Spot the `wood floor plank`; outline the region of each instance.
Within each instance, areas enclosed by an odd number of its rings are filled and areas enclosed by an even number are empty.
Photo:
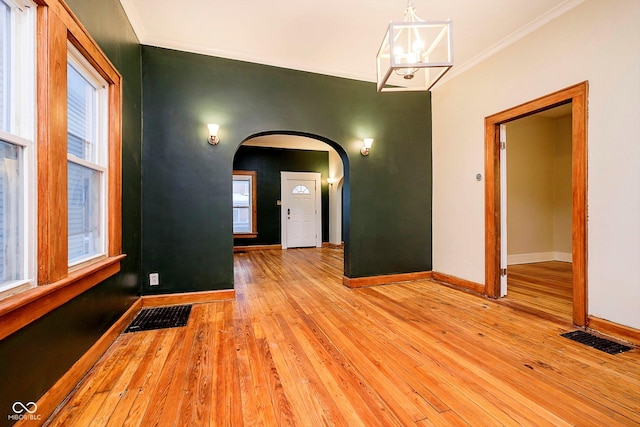
[[[139,397],[133,407],[127,420],[132,425],[175,425],[179,406],[181,404],[185,386],[187,380],[188,364],[192,350],[197,330],[196,325],[202,318],[206,305],[193,305],[187,327],[178,332],[178,339],[171,348],[168,358],[168,362],[161,371],[156,388]],[[148,406],[147,399],[155,403]]]
[[[355,289],[342,286],[343,257],[340,249],[303,249],[252,251],[234,254],[236,300],[195,304],[186,327],[122,335],[90,372],[63,407],[48,421],[49,425],[96,426],[311,426],[560,426],[577,425],[640,426],[640,349],[612,356],[559,336],[570,329],[570,268],[564,263],[527,265],[509,275],[517,283],[508,287],[513,301],[496,301],[473,295],[426,280]]]
[[[602,375],[602,372],[593,372],[578,377],[574,379],[569,376],[558,376],[554,379],[549,373],[556,373],[564,371],[562,363],[565,359],[561,357],[555,361],[559,366],[555,368],[547,362],[540,362],[549,359],[544,351],[537,355],[538,359],[532,359],[530,354],[525,355],[507,350],[501,358],[508,360],[521,361],[521,367],[533,370],[540,374],[546,375],[555,380],[560,388],[569,387],[573,390],[585,395],[596,402],[604,404],[617,406],[620,402],[606,402],[608,395],[621,397],[623,402],[627,400],[620,394],[620,390],[610,393],[601,393],[608,388],[603,384],[599,384],[597,378],[605,377],[611,382],[611,375]],[[468,334],[460,343],[456,351],[456,357],[461,352],[465,351],[465,347],[478,348],[482,347],[482,342],[486,337],[480,338],[473,334]],[[635,387],[635,381],[625,378],[622,374],[614,384],[623,384],[623,387]],[[580,370],[590,366],[581,363],[580,365],[569,366],[574,374]],[[482,363],[482,360],[477,360],[472,364],[461,368],[461,370],[468,370]],[[496,342],[492,350],[492,355],[500,352],[500,342]],[[603,358],[598,358],[599,362],[590,367],[598,371]],[[628,413],[622,405],[616,409],[623,414]],[[454,343],[455,336],[448,334],[450,344]],[[453,358],[450,363],[455,364],[457,360],[466,360],[462,358]],[[562,342],[563,338],[553,337],[557,341]],[[528,383],[524,383],[524,389],[528,390]],[[429,334],[431,332],[423,331],[421,335]],[[447,356],[443,354],[438,355],[440,359]],[[587,380],[588,375],[593,377],[592,381]],[[595,387],[590,387],[590,383],[595,383]],[[502,346],[507,349],[513,346]],[[565,360],[573,360],[571,357]],[[417,337],[413,340],[421,339]],[[469,357],[474,357],[470,353]]]
[[[518,264],[508,266],[507,301],[527,307],[532,310],[557,316],[571,323],[573,314],[572,267],[571,263],[556,261]]]
[[[118,426],[125,425],[132,407],[137,403],[137,408],[147,408],[152,400],[153,393],[161,377],[161,373],[168,361],[179,334],[176,328],[171,328],[154,334],[162,338],[162,341],[159,346],[150,346],[145,356],[150,363],[139,366],[125,390],[120,393],[120,398],[116,406],[113,410],[112,416],[108,418],[107,425]],[[131,417],[133,421],[137,417]]]

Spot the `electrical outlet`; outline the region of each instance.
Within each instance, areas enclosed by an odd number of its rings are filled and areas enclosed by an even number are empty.
[[[149,276],[149,282],[150,286],[158,286],[159,284],[159,273],[150,273]]]

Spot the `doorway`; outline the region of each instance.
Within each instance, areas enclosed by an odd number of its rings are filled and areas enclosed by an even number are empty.
[[[485,291],[488,296],[495,298],[501,296],[506,285],[507,271],[504,240],[506,233],[501,197],[503,194],[500,170],[504,162],[501,158],[501,125],[564,104],[571,103],[571,191],[572,195],[571,220],[571,236],[572,288],[571,292],[573,311],[572,315],[573,323],[579,326],[585,326],[587,320],[586,207],[586,187],[587,183],[586,168],[586,140],[588,83],[584,82],[576,85],[512,108],[485,118],[485,285]]]
[[[321,173],[303,172],[283,172],[281,174],[281,195],[282,207],[281,211],[282,249],[302,247],[322,247],[322,226],[321,215],[322,209],[320,193],[321,179]]]
[[[501,149],[506,158],[506,174],[502,174],[501,193],[507,197],[500,214],[505,218],[502,241],[506,241],[507,286],[501,292],[509,303],[523,310],[534,312],[541,316],[562,321],[572,322],[571,241],[572,237],[571,210],[572,194],[571,171],[571,102],[505,123],[505,144]]]

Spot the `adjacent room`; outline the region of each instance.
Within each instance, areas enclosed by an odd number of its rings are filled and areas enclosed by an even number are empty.
[[[640,3],[636,0],[561,0],[461,2],[438,0],[326,2],[189,0],[179,4],[165,0],[0,0],[0,409],[0,425],[98,426],[147,425],[207,426],[640,425],[640,57]]]

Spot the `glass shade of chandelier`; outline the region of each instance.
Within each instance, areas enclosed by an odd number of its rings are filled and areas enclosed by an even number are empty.
[[[453,65],[452,34],[452,24],[451,20],[439,21],[424,21],[417,16],[412,0],[410,0],[404,13],[405,17],[404,22],[391,22],[389,26],[377,55],[377,92],[406,91],[429,91],[433,86]]]

